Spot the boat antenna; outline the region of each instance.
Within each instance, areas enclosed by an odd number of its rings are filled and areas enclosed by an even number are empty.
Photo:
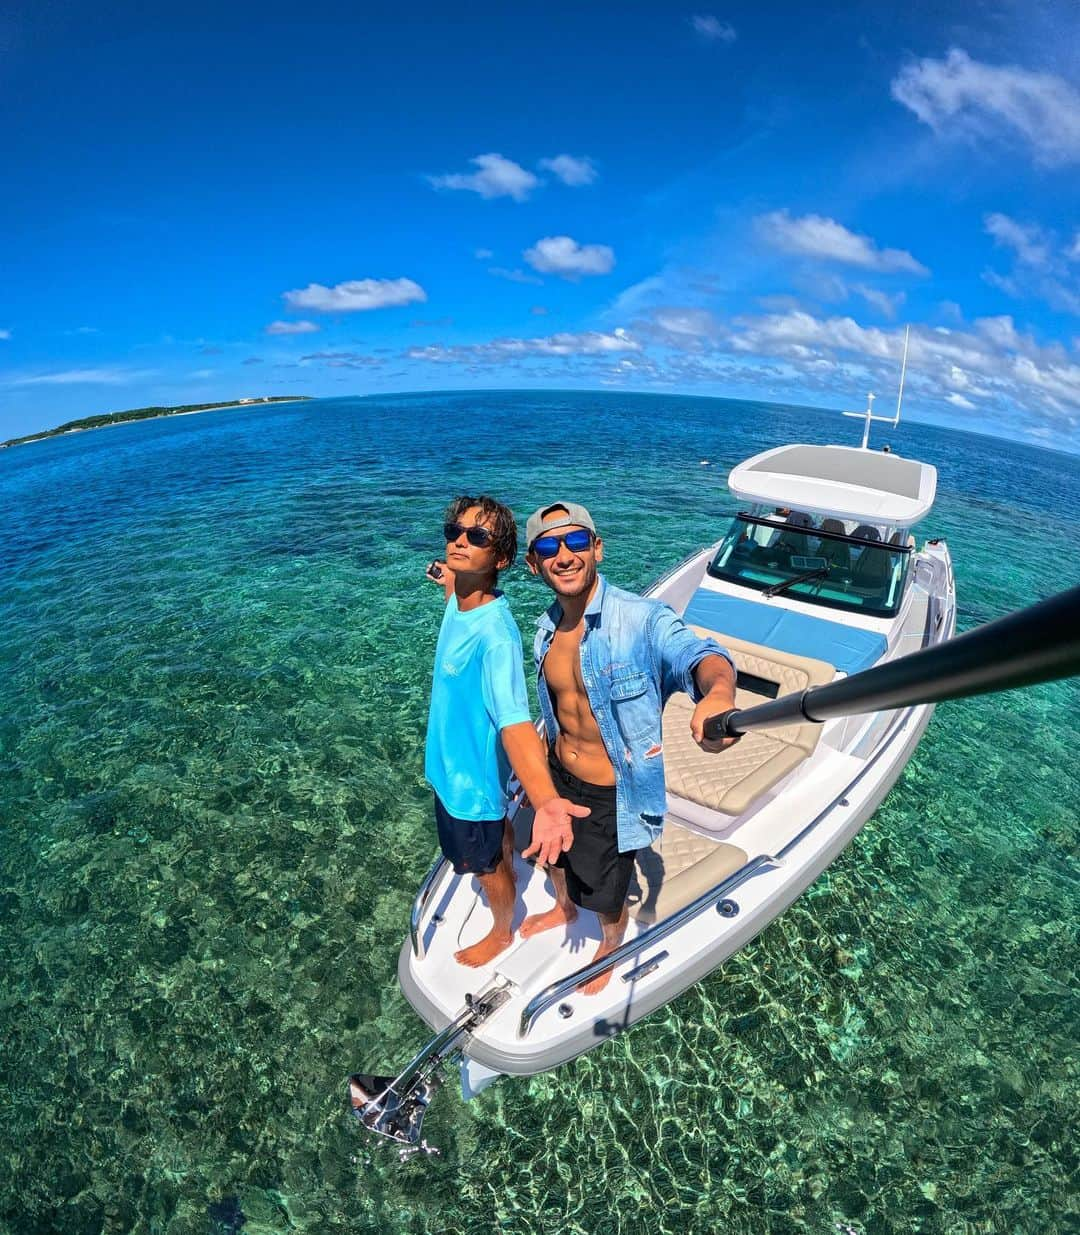
[[[898,425],[900,418],[907,363],[910,333],[910,324],[905,329],[905,337],[902,364],[895,415],[891,418],[884,416],[875,416],[872,411],[872,406],[875,396],[873,392],[868,393],[866,409],[862,412],[855,412],[845,411],[843,415],[864,419],[864,429],[861,448],[868,449],[868,442],[871,422],[876,421],[888,424],[894,428]]]

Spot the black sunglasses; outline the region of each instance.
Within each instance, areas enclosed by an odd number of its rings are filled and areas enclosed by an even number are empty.
[[[478,548],[487,548],[492,545],[494,538],[494,533],[488,528],[478,525],[465,526],[457,522],[446,522],[443,529],[445,539],[448,543],[456,541],[463,533],[469,544]]]
[[[594,534],[586,529],[574,529],[561,536],[540,536],[533,542],[532,551],[540,558],[546,560],[553,558],[559,553],[561,545],[565,543],[567,549],[574,553],[582,553],[591,546]]]

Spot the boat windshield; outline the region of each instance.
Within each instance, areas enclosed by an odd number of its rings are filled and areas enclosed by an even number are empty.
[[[863,613],[869,616],[893,616],[898,610],[910,555],[906,533],[824,518],[816,526],[811,516],[797,512],[786,517],[737,514],[707,570],[714,577],[773,595],[783,594],[808,603]]]

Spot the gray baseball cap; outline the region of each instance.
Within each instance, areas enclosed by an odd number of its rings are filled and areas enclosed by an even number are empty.
[[[533,542],[541,535],[565,527],[577,526],[586,528],[596,534],[596,528],[591,516],[584,506],[576,502],[551,502],[537,510],[527,519],[526,538],[526,547],[531,550]],[[546,518],[549,512],[565,509],[566,514]]]

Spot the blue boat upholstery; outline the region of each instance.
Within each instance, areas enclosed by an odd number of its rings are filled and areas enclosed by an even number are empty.
[[[717,632],[720,640],[727,635],[798,656],[804,656],[830,663],[839,671],[851,675],[876,663],[886,651],[887,642],[883,634],[787,610],[765,601],[759,602],[731,596],[700,587],[691,600],[683,616],[687,622]]]

